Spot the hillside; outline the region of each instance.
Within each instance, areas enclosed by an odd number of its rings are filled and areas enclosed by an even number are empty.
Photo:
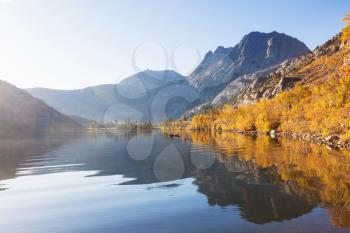
[[[229,130],[243,132],[267,133],[268,132],[297,137],[334,146],[343,146],[350,147],[350,96],[349,92],[350,84],[350,67],[347,59],[350,53],[349,38],[344,38],[344,35],[338,35],[311,53],[285,63],[274,72],[261,79],[259,85],[253,84],[238,98],[239,106],[226,105],[222,108],[212,109],[206,113],[194,116],[191,123],[190,128],[200,130]]]
[[[348,55],[348,50],[342,49],[341,34],[338,34],[328,41],[311,52],[304,54],[292,59],[287,60],[280,64],[261,71],[256,72],[250,75],[246,75],[239,77],[226,86],[226,88],[211,100],[187,112],[187,116],[205,112],[208,106],[221,107],[225,104],[232,104],[237,105],[253,103],[263,98],[268,99],[273,97],[285,90],[290,89],[296,85],[309,85],[318,84],[337,76],[342,66],[344,57]]]
[[[0,135],[15,135],[34,134],[42,132],[50,132],[68,130],[77,129],[81,128],[81,126],[68,117],[60,113],[54,109],[48,106],[42,101],[32,97],[27,92],[7,83],[8,82],[0,81]]]
[[[213,52],[209,51],[201,63],[188,78],[190,84],[194,86],[200,93],[202,103],[213,98],[228,86],[230,90],[239,90],[243,88],[255,78],[255,73],[270,69],[286,60],[310,52],[305,44],[294,38],[282,33],[274,32],[269,33],[251,32],[242,38],[238,44],[231,48],[225,48],[220,46]]]
[[[43,100],[51,106],[63,113],[67,115],[80,117],[101,122],[125,121],[129,119],[133,121],[162,121],[168,118],[179,118],[189,106],[189,102],[183,98],[193,94],[194,90],[189,85],[184,77],[173,71],[156,71],[146,70],[129,77],[117,84],[110,84],[90,87],[79,90],[56,90],[41,88],[35,88],[26,90],[32,95]]]
[[[276,71],[263,75],[258,78],[236,98],[236,104],[243,104],[255,102],[262,98],[272,98],[284,90],[289,89],[298,84],[303,85],[313,85],[322,83],[336,77],[338,75],[343,63],[344,57],[349,54],[349,50],[342,49],[341,34],[339,34],[317,48],[312,52],[287,61],[278,67]]]

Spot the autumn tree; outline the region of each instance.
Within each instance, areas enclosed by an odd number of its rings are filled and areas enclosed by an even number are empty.
[[[342,41],[345,42],[349,40],[350,38],[350,14],[349,12],[343,20],[346,24],[347,25],[343,28],[342,33]]]

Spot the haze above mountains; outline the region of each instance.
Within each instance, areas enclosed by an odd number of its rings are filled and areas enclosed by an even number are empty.
[[[219,105],[230,101],[238,95],[259,76],[273,71],[283,62],[309,52],[307,46],[299,40],[284,34],[275,32],[269,33],[252,32],[247,35],[236,45],[230,48],[218,47],[214,52],[209,51],[200,64],[187,78],[173,71],[153,71],[147,70],[134,75],[117,84],[104,85],[69,91],[40,88],[27,89],[31,95],[42,100],[64,114],[103,122],[132,120],[133,121],[149,121],[160,122],[169,118],[176,119],[180,117],[187,111],[197,111],[204,105],[212,104]]]

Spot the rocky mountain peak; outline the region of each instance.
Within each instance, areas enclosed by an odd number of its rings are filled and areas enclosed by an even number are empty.
[[[343,63],[343,59],[346,50],[342,50],[341,34],[338,34],[322,45],[317,47],[314,51],[287,61],[278,66],[274,71],[261,76],[253,82],[236,97],[236,104],[245,104],[255,102],[262,98],[271,98],[275,96],[279,93],[294,86],[296,83],[309,85],[321,83],[327,78],[336,76]],[[330,61],[332,61],[332,66],[326,66],[325,64]],[[321,65],[323,68],[319,69]]]
[[[213,52],[210,50],[209,50],[204,57],[203,61],[204,60],[206,60],[213,55]]]
[[[309,52],[309,50],[305,44],[298,40],[292,37],[285,34],[274,31],[270,33],[252,32],[243,37],[239,44],[236,45],[230,55],[232,59],[237,59],[254,60],[261,59],[262,61],[266,60],[266,64],[276,63],[280,63],[284,60],[292,58],[307,52]]]
[[[245,35],[239,43],[233,47],[227,48],[220,46],[213,52],[209,51],[201,63],[188,78],[189,83],[197,89],[201,94],[201,103],[211,99],[226,87],[226,85],[241,76],[245,75],[249,75],[259,71],[265,70],[269,68],[277,65],[288,59],[290,59],[309,52],[309,50],[305,44],[294,38],[285,34],[276,32],[264,33],[255,31]]]
[[[227,54],[233,49],[231,48],[226,48],[222,46],[218,46],[216,50],[213,52],[216,54]]]

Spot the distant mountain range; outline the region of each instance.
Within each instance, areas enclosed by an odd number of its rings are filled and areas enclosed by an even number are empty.
[[[25,91],[18,88],[3,81],[0,81],[0,136],[35,134],[58,131],[66,129],[72,130],[73,129],[79,129],[82,127],[71,119],[45,104],[42,100],[37,99],[31,96]]]
[[[129,77],[117,84],[109,84],[90,87],[78,90],[57,90],[42,88],[35,88],[23,90],[0,80],[0,135],[36,133],[74,129],[78,129],[94,120],[102,122],[127,121],[147,121],[160,122],[169,118],[176,119],[184,116],[188,117],[201,112],[212,106],[217,107],[227,103],[239,105],[255,102],[262,98],[271,98],[281,92],[298,84],[322,83],[324,79],[329,79],[338,74],[345,55],[340,38],[340,34],[318,47],[312,52],[300,41],[287,35],[275,32],[269,33],[252,32],[247,35],[235,46],[231,48],[218,47],[214,52],[209,51],[200,64],[189,77],[185,77],[173,71],[156,71],[146,70]]]
[[[42,99],[48,104],[66,115],[77,116],[102,122],[121,121],[131,120],[132,121],[162,121],[168,118],[178,119],[189,107],[193,101],[197,99],[196,92],[188,83],[185,77],[173,71],[153,71],[147,70],[129,77],[117,84],[113,84],[90,87],[79,90],[73,90],[69,91],[48,89],[44,88],[35,88],[26,90],[33,96]]]
[[[209,51],[200,64],[189,77],[185,77],[173,71],[144,71],[127,78],[118,84],[112,84],[90,87],[79,90],[57,90],[42,88],[35,88],[26,90],[33,96],[43,100],[48,104],[64,114],[103,122],[132,120],[133,121],[163,121],[168,118],[178,119],[188,110],[200,111],[201,107],[205,105],[220,105],[233,99],[237,96],[248,86],[262,75],[274,71],[278,65],[287,60],[309,52],[305,44],[287,35],[275,32],[269,33],[252,32],[247,35],[236,45],[230,48],[219,47],[213,52]]]

